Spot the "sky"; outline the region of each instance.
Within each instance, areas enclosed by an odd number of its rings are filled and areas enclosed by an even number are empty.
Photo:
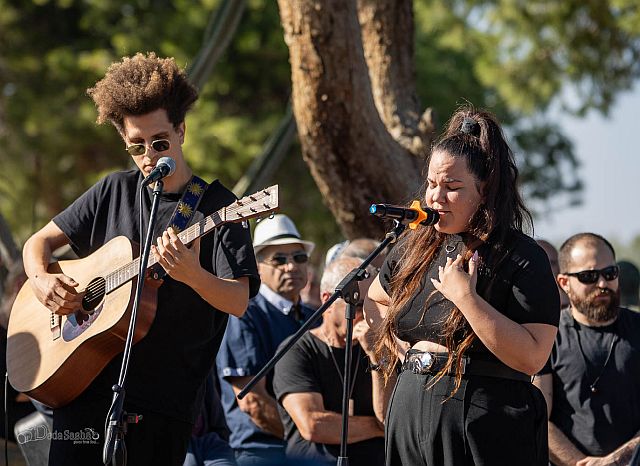
[[[632,91],[618,95],[616,102],[608,117],[592,112],[582,119],[560,114],[558,119],[565,134],[573,141],[575,154],[582,164],[578,171],[583,183],[582,205],[543,212],[535,221],[535,237],[548,239],[557,246],[574,233],[590,231],[626,244],[640,232],[640,85],[636,85]]]

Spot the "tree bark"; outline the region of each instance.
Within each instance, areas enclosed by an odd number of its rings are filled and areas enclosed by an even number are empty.
[[[381,237],[385,230],[381,221],[367,214],[369,205],[375,202],[403,203],[409,200],[421,186],[425,158],[414,156],[391,135],[381,116],[392,122],[394,111],[384,110],[394,105],[384,97],[379,97],[380,114],[376,106],[363,46],[356,0],[278,0],[285,39],[289,48],[292,73],[293,105],[303,156],[327,204],[347,238],[362,236]],[[373,73],[378,87],[382,81],[388,90],[400,86],[395,81],[402,78],[406,91],[398,88],[391,91],[396,98],[404,98],[411,93],[411,70],[398,72],[394,66],[378,67]],[[385,51],[386,47],[367,47],[371,55]],[[404,108],[395,114],[404,115]],[[396,31],[408,34],[412,31]],[[383,60],[377,57],[371,62]]]
[[[376,107],[387,129],[395,140],[415,156],[424,158],[428,152],[435,130],[434,118],[431,108],[422,111],[415,87],[416,71],[414,63],[414,18],[412,1],[382,0],[358,0],[358,13],[362,34],[362,40]]]

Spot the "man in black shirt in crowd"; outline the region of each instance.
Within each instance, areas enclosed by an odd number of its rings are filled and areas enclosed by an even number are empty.
[[[621,297],[621,304],[626,307],[636,312],[640,312],[640,271],[634,263],[626,260],[617,261],[620,271],[620,277],[619,277]]]
[[[613,248],[607,240],[597,234],[581,233],[571,237],[561,247],[559,257],[560,272],[556,279],[569,298],[571,308],[562,312],[557,336],[549,361],[534,382],[544,393],[549,413],[549,451],[552,464],[586,466],[627,464],[640,441],[640,315],[619,306],[618,269]]]
[[[314,460],[323,465],[336,465],[341,437],[342,385],[343,381],[345,348],[347,344],[353,344],[353,362],[349,406],[348,454],[350,466],[375,466],[384,464],[383,415],[382,376],[376,371],[371,371],[373,354],[373,339],[366,322],[362,320],[362,307],[358,306],[353,342],[346,342],[345,301],[337,300],[324,312],[322,325],[306,333],[275,366],[273,385],[285,431],[287,457],[293,460],[304,458]],[[329,264],[323,274],[321,282],[321,301],[326,302],[339,282],[363,261],[355,258],[338,258]],[[370,281],[360,283],[361,297],[365,297]]]
[[[139,224],[140,204],[144,224],[148,221],[151,203],[151,187],[140,189],[143,178],[149,175],[161,156],[169,157],[175,161],[175,172],[164,180],[164,193],[160,199],[153,254],[167,274],[158,289],[155,318],[146,336],[133,347],[127,376],[125,412],[143,415],[140,424],[130,424],[125,438],[129,465],[182,465],[188,441],[201,404],[205,378],[212,369],[229,314],[242,316],[250,297],[257,292],[259,281],[249,230],[240,224],[226,224],[194,242],[188,249],[177,236],[178,215],[186,216],[194,211],[202,218],[235,201],[235,196],[217,181],[208,185],[193,175],[182,152],[186,131],[184,116],[197,98],[197,92],[171,58],[162,59],[151,53],[144,55],[139,53],[110,66],[104,78],[88,91],[97,106],[99,123],[111,122],[118,131],[137,168],[111,174],[101,180],[28,240],[24,249],[25,268],[35,295],[47,308],[59,315],[79,314],[83,292],[74,278],[47,270],[52,250],[69,243],[80,258],[87,256],[115,237],[124,236],[136,241],[147,227]],[[117,357],[108,364],[81,395],[69,404],[54,411],[54,433],[49,460],[52,465],[102,465],[103,427],[112,396],[111,385],[118,381],[121,357]],[[87,428],[100,437],[98,442],[78,443],[64,438],[64,433],[86,432]],[[201,194],[199,205],[189,205],[187,194]]]

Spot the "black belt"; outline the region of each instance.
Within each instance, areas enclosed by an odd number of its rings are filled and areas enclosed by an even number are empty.
[[[531,382],[531,376],[513,369],[498,361],[489,361],[467,356],[463,356],[462,361],[462,372],[463,376],[483,376],[503,378],[520,381]],[[406,353],[405,360],[402,365],[402,370],[410,371],[416,374],[436,374],[445,366],[448,359],[448,353],[434,353],[411,349]],[[455,369],[449,371],[449,375],[455,375]]]

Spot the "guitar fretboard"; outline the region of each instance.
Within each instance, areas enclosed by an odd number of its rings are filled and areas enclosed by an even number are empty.
[[[270,213],[278,209],[278,195],[277,184],[239,200],[223,208],[199,221],[177,235],[186,246],[199,237],[204,235],[213,229],[225,223],[243,221],[257,216],[261,214]],[[105,276],[105,294],[111,292],[138,275],[140,266],[140,258],[136,258],[127,264],[117,269]],[[148,261],[147,270],[158,262],[151,254]]]

